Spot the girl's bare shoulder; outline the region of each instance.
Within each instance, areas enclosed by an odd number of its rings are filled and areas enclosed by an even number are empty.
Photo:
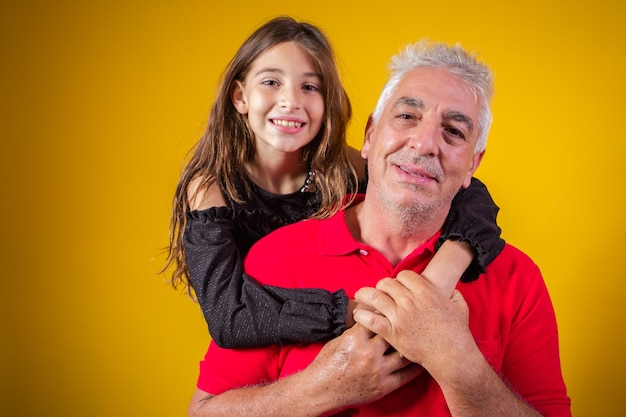
[[[187,196],[189,203],[190,210],[204,210],[213,207],[227,206],[220,188],[215,181],[208,182],[203,176],[198,176],[192,179],[187,190]]]

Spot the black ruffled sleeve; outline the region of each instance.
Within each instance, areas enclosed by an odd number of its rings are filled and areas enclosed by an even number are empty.
[[[211,336],[219,346],[227,348],[240,348],[282,343],[309,343],[326,340],[339,334],[344,330],[348,299],[343,290],[333,293],[320,289],[291,289],[263,286],[243,272],[243,258],[236,243],[233,209],[226,207],[214,207],[210,209],[188,213],[188,222],[184,235],[184,248],[191,282],[208,325]]]
[[[476,253],[474,260],[461,277],[461,281],[468,282],[477,279],[480,274],[485,272],[485,267],[495,259],[505,246],[505,242],[501,237],[501,230],[496,221],[499,208],[495,203],[485,185],[478,179],[472,178],[470,186],[466,189],[461,189],[452,201],[451,210],[444,224],[443,231],[436,245],[437,250],[445,240],[452,239],[466,242],[472,246]]]

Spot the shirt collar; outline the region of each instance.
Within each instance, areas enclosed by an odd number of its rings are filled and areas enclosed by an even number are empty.
[[[320,246],[319,250],[321,254],[329,256],[335,256],[344,255],[353,252],[364,246],[363,244],[355,240],[348,228],[345,217],[345,210],[342,209],[329,218],[321,222],[319,231],[320,235],[318,240]],[[362,196],[358,195],[352,203],[356,204],[362,201]]]
[[[370,246],[362,243],[355,240],[348,228],[345,218],[345,211],[344,208],[331,217],[321,222],[319,232],[319,250],[322,255],[331,256],[337,256],[344,255],[361,250],[371,250]],[[431,255],[435,253],[435,245],[441,233],[441,229],[422,245],[416,248],[407,258],[421,255],[425,253]],[[364,198],[364,194],[358,194],[355,198],[352,204],[357,204],[362,202]]]

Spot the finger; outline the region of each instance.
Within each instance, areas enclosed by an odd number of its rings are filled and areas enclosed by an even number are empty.
[[[410,270],[402,270],[397,274],[396,281],[400,283],[404,286],[410,290],[417,290],[421,288],[426,285],[431,285],[430,281],[427,280],[422,276]]]
[[[459,291],[455,289],[452,294],[451,298],[449,299],[455,303],[465,303],[464,297],[462,295]]]
[[[455,289],[450,300],[451,300],[454,305],[466,314],[468,314],[469,310],[469,308],[466,301],[462,295],[459,291]]]
[[[361,341],[358,343],[367,343],[375,346],[377,352],[381,355],[385,355],[386,352],[390,351],[392,348],[388,341],[382,336],[375,333],[366,327],[357,322],[352,331],[356,339],[357,338]]]
[[[382,291],[378,288],[367,287],[363,287],[356,292],[355,299],[360,302],[371,306],[371,310],[382,312],[384,314],[395,308],[395,303],[388,293]],[[394,281],[391,279],[385,279],[381,281]],[[378,283],[377,287],[382,284]],[[390,282],[388,285],[392,285]]]
[[[388,354],[389,359],[398,366],[401,367],[406,366],[411,363],[413,362],[403,356],[403,354],[398,351],[394,349],[392,349]]]
[[[355,322],[375,333],[384,337],[390,334],[391,330],[391,325],[388,319],[384,316],[380,314],[368,310],[358,309],[354,311],[353,315]]]
[[[402,354],[391,347],[385,354],[385,361],[386,361],[385,365],[387,370],[391,373],[395,372],[408,366],[414,363],[402,355]]]
[[[373,307],[370,305],[361,301],[354,299],[353,310],[362,309],[364,310],[375,311],[374,307]]]
[[[404,285],[394,278],[385,278],[378,281],[376,285],[376,289],[377,289],[391,295],[403,289]]]
[[[358,323],[349,329],[344,332],[352,336],[361,340],[366,340],[376,336],[376,333],[372,331],[368,328]]]
[[[412,363],[399,369],[392,374],[398,387],[400,387],[404,385],[408,382],[414,379],[423,373],[424,369],[422,366]]]
[[[398,301],[400,296],[403,294],[412,299],[428,299],[432,298],[436,299],[442,297],[449,299],[447,295],[446,295],[431,282],[424,277],[412,271],[404,270],[399,272],[396,280],[402,287],[408,291],[408,293],[398,293],[393,296]]]

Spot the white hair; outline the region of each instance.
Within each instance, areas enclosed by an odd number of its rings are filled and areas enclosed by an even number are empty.
[[[373,121],[378,122],[385,106],[405,75],[415,69],[424,67],[445,69],[465,83],[475,95],[479,103],[479,117],[477,129],[478,136],[475,150],[476,154],[485,150],[488,133],[491,125],[492,117],[490,102],[493,95],[493,79],[491,71],[486,65],[478,61],[475,55],[469,54],[458,44],[451,46],[441,43],[431,43],[424,40],[419,42],[408,45],[391,59],[389,66],[390,73],[388,80],[381,93],[373,113]]]

